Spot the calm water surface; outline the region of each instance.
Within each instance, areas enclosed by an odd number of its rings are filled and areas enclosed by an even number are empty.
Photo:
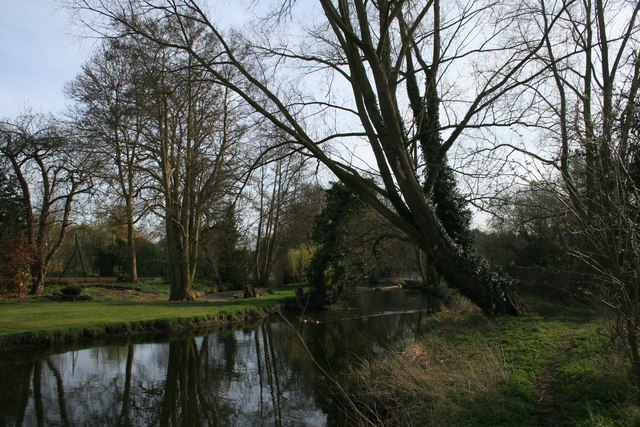
[[[216,331],[204,336],[187,336],[166,342],[99,347],[70,351],[19,364],[0,363],[0,425],[55,426],[318,426],[345,424],[341,400],[332,390],[331,383],[308,354],[327,372],[338,374],[365,357],[387,351],[399,343],[415,336],[421,320],[430,310],[426,296],[400,291],[377,292],[361,290],[352,298],[352,310],[310,313],[304,318],[318,322],[302,322],[299,315],[288,316],[289,323],[277,318],[243,328]],[[307,349],[302,343],[298,335],[303,336]]]

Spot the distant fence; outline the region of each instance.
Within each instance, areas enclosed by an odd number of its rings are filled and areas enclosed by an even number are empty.
[[[47,277],[45,282],[52,283],[61,283],[66,284],[70,283],[85,284],[85,277],[64,276],[60,278],[56,277]],[[114,283],[118,282],[118,277],[113,276],[113,277],[102,276],[98,277],[86,277],[86,283]],[[165,278],[159,277],[138,277],[138,281],[162,280]]]

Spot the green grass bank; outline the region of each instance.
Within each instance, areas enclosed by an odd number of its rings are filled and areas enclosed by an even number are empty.
[[[605,321],[592,311],[530,300],[531,314],[521,317],[508,317],[492,322],[477,312],[447,310],[430,318],[423,324],[420,339],[383,358],[366,363],[348,376],[347,385],[351,399],[361,412],[356,421],[362,423],[363,418],[377,425],[450,426],[640,426],[640,410],[627,378],[628,365],[624,357],[612,344]]]
[[[266,294],[258,298],[177,302],[170,302],[157,300],[133,301],[113,301],[119,298],[110,295],[99,300],[58,302],[45,300],[26,299],[18,303],[4,302],[0,303],[0,351],[6,351],[21,347],[45,346],[62,343],[74,343],[97,338],[122,335],[137,335],[185,330],[204,329],[234,323],[239,323],[269,315],[280,308],[284,301],[294,295],[294,290],[279,290],[272,294]]]

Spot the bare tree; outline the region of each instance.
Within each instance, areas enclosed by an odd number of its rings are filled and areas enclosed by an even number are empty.
[[[117,41],[106,41],[92,59],[84,65],[80,74],[66,86],[66,94],[76,102],[73,114],[73,125],[91,141],[94,155],[103,159],[104,171],[103,178],[111,191],[118,195],[118,200],[112,201],[124,207],[124,218],[127,230],[127,242],[129,265],[129,280],[137,283],[136,238],[135,224],[148,212],[140,194],[146,185],[141,172],[147,159],[141,146],[146,117],[141,98],[144,94],[140,85],[141,71],[135,64],[136,45],[128,45],[122,40]]]
[[[474,1],[462,4],[448,4],[444,14],[439,0],[410,1],[318,0],[323,22],[305,31],[307,36],[298,47],[292,42],[268,46],[265,37],[239,45],[236,39],[227,37],[195,0],[187,0],[95,2],[88,0],[70,1],[70,7],[85,14],[92,28],[106,35],[110,31],[101,19],[114,21],[156,43],[185,51],[209,78],[229,87],[293,141],[321,162],[365,201],[405,234],[430,256],[449,284],[473,300],[489,315],[522,312],[522,306],[513,293],[509,279],[494,272],[471,250],[459,247],[443,228],[432,203],[425,193],[416,147],[424,129],[420,122],[426,116],[444,136],[429,161],[438,167],[452,147],[480,129],[507,127],[523,121],[527,109],[496,108],[526,101],[518,96],[547,70],[533,61],[544,48],[546,35],[556,24],[561,10],[549,19],[548,28],[535,32],[521,26],[522,10],[506,5]],[[187,27],[192,20],[205,27],[219,48],[168,38],[144,25],[145,18],[170,22],[177,28]],[[366,143],[376,166],[365,173],[352,163],[332,154],[330,147],[338,143],[349,145],[355,141]],[[407,114],[408,102],[404,82],[407,76],[415,76],[418,86],[426,88],[425,114]],[[440,122],[433,121],[429,109],[434,101],[439,107]],[[288,87],[283,80],[285,71],[299,70]],[[237,71],[231,75],[220,72],[220,63],[232,67]],[[318,83],[327,81],[330,86],[328,91],[318,92]],[[295,14],[296,2],[287,2],[288,14]],[[274,25],[290,25],[281,14]],[[526,41],[514,36],[522,33],[529,35]],[[432,87],[440,88],[433,97]],[[329,122],[336,125],[317,126]]]
[[[27,243],[34,248],[34,261],[31,267],[33,282],[30,294],[43,295],[47,271],[52,259],[63,243],[71,220],[72,208],[79,195],[86,193],[92,188],[90,173],[95,165],[79,143],[69,132],[65,132],[53,119],[27,113],[12,122],[0,122],[0,149],[1,161],[8,163],[19,184],[23,206],[26,213]]]
[[[146,70],[143,84],[145,95],[145,113],[148,118],[145,127],[143,146],[151,164],[143,169],[153,180],[151,188],[158,198],[153,208],[164,220],[165,224],[171,289],[170,300],[178,300],[192,297],[191,288],[196,272],[200,233],[204,226],[215,221],[223,212],[234,192],[236,157],[238,150],[238,143],[244,132],[238,118],[238,107],[230,90],[205,79],[199,70],[193,66],[193,59],[180,50],[169,47],[152,47],[143,40],[138,40],[144,48],[138,51],[139,60],[144,61]],[[190,43],[198,43],[203,36],[197,24],[187,29]],[[175,30],[169,26],[161,30],[170,34]]]
[[[254,172],[255,189],[256,195],[254,203],[258,217],[256,229],[256,244],[254,256],[254,279],[257,286],[267,286],[275,259],[280,250],[286,225],[288,211],[293,207],[296,196],[305,182],[305,174],[308,174],[307,159],[291,150],[291,147],[283,146],[276,150],[272,150],[269,155],[263,159],[264,163],[256,168]]]
[[[639,216],[639,184],[636,167],[638,160],[637,118],[640,81],[639,2],[583,0],[559,3],[539,1],[530,10],[530,19],[538,25],[544,36],[544,49],[536,56],[550,71],[544,83],[531,89],[531,96],[541,101],[542,109],[537,121],[546,145],[554,148],[545,156],[534,156],[537,162],[544,165],[547,188],[564,204],[571,217],[568,224],[580,239],[571,250],[582,265],[580,271],[585,275],[584,288],[615,313],[618,319],[619,333],[629,352],[635,384],[640,386],[640,289],[639,274],[640,256],[637,224]],[[561,15],[561,25],[554,29],[551,25],[553,16]]]

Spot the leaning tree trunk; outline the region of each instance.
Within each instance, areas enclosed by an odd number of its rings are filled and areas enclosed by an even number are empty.
[[[432,260],[435,267],[442,275],[450,287],[456,289],[463,295],[479,306],[487,316],[516,315],[525,313],[526,309],[524,304],[516,294],[514,281],[505,274],[493,270],[486,261],[471,249],[464,249],[450,238],[442,226],[432,205],[426,198],[418,182],[413,177],[411,170],[407,166],[406,173],[396,173],[397,181],[405,196],[402,216],[393,212],[370,191],[367,182],[344,172],[337,168],[333,169],[337,176],[366,202],[396,226]],[[395,166],[403,162],[391,162]]]
[[[500,273],[492,269],[484,258],[478,255],[471,249],[463,249],[442,233],[433,230],[423,242],[421,247],[433,260],[435,267],[443,276],[449,286],[457,290],[481,308],[484,313],[489,316],[518,315],[526,312],[525,305],[515,292],[515,285],[512,279],[504,273]]]

